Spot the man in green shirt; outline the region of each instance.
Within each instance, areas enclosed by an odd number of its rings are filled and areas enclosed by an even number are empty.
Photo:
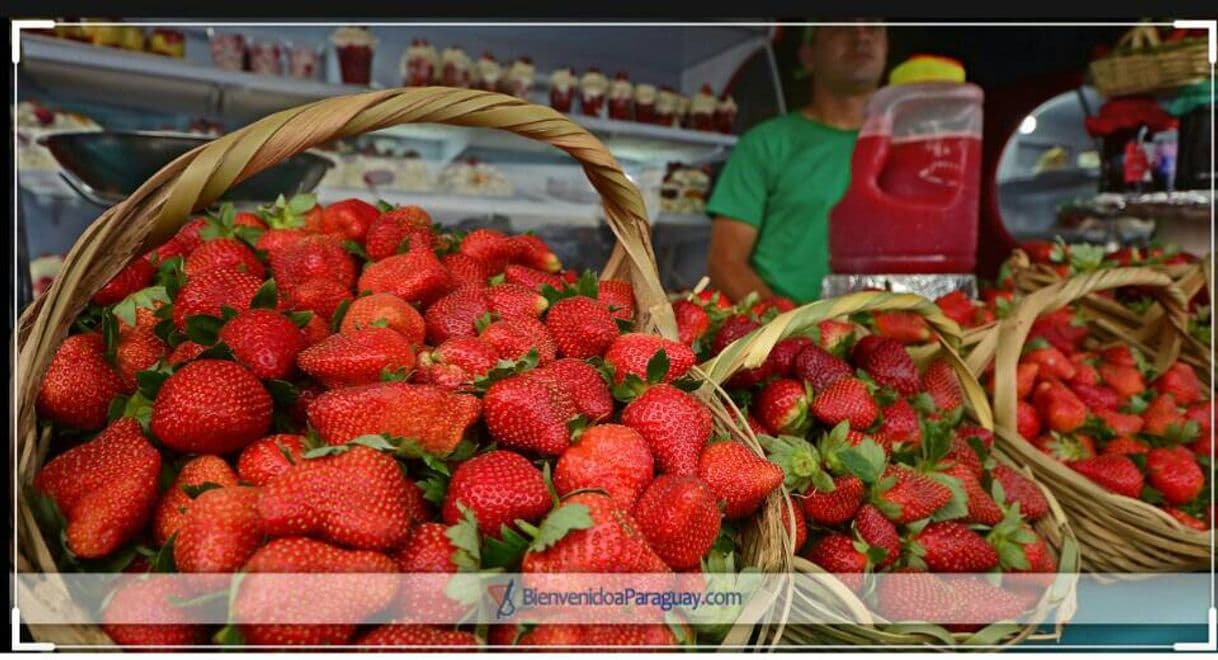
[[[735,301],[755,290],[763,299],[783,295],[801,304],[819,298],[822,277],[828,273],[828,214],[848,188],[851,156],[868,98],[878,88],[887,59],[887,32],[883,24],[863,23],[849,26],[817,26],[800,48],[799,59],[812,78],[812,100],[804,109],[764,121],[742,136],[721,173],[706,209],[713,218],[708,263],[711,285]]]

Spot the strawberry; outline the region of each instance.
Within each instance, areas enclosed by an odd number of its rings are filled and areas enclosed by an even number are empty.
[[[802,435],[809,426],[808,410],[810,394],[808,389],[803,382],[792,379],[779,379],[770,382],[762,390],[756,404],[756,410],[762,422],[771,434]]]
[[[152,282],[157,270],[150,260],[144,257],[140,257],[132,260],[93,295],[92,302],[100,306],[109,306],[121,301],[131,294],[148,287]]]
[[[815,344],[809,337],[797,336],[784,339],[776,343],[763,365],[770,374],[780,377],[796,377],[794,366],[796,357],[806,348]]]
[[[1024,595],[1015,590],[1005,586],[996,586],[982,577],[969,575],[965,576],[953,576],[949,584],[953,596],[957,599],[958,607],[950,621],[945,622],[945,628],[954,632],[973,632],[993,623],[1013,620],[1039,600],[1038,595]]]
[[[554,486],[559,495],[565,495],[576,490],[594,488],[602,489],[624,510],[630,510],[654,476],[654,460],[645,440],[639,433],[628,427],[616,424],[602,424],[584,430],[561,455],[556,463],[554,475]]]
[[[188,362],[164,381],[152,407],[150,430],[165,446],[180,452],[224,454],[238,450],[266,434],[271,422],[272,399],[255,375],[236,363],[220,360],[205,359]]]
[[[1059,379],[1068,380],[1075,375],[1076,367],[1062,352],[1050,345],[1027,349],[1022,358],[1026,362],[1036,364],[1040,367],[1039,371],[1041,376],[1052,376]],[[1029,345],[1035,345],[1031,341]]]
[[[541,524],[552,523],[559,517],[571,517],[571,512],[580,513],[573,505],[583,507],[587,519],[578,522],[590,524],[571,529],[556,542],[531,547],[525,554],[520,569],[525,573],[664,573],[670,570],[650,547],[630,514],[616,505],[613,499],[603,493],[593,492],[580,492],[565,498],[560,506]]]
[[[282,310],[310,311],[328,323],[340,307],[351,302],[352,295],[348,288],[333,280],[325,278],[314,278],[285,289],[281,305]]]
[[[1026,361],[1019,363],[1017,367],[1016,384],[1017,398],[1024,399],[1032,392],[1040,370],[1040,364]]]
[[[229,347],[236,361],[248,368],[259,379],[285,379],[294,373],[297,355],[305,348],[305,337],[293,321],[281,313],[269,309],[257,308],[243,311],[223,325],[218,338]]]
[[[711,444],[705,448],[698,462],[698,476],[707,483],[720,501],[724,503],[724,517],[729,520],[744,518],[753,514],[771,493],[783,483],[784,475],[782,468],[760,456],[742,443],[730,440]]]
[[[549,512],[552,505],[542,473],[520,454],[504,450],[495,450],[477,456],[460,464],[452,474],[442,509],[443,521],[450,526],[460,522],[463,509],[469,509],[475,516],[479,533],[499,539],[501,526],[512,526],[517,519],[535,523]]]
[[[239,312],[249,308],[262,283],[260,279],[250,274],[237,271],[220,269],[207,271],[188,279],[179,291],[173,306],[173,320],[178,330],[185,330],[187,317],[198,315],[222,316],[222,307],[227,306]]]
[[[391,293],[408,302],[426,307],[454,289],[456,283],[432,251],[425,249],[416,249],[368,264],[358,279],[357,291],[386,292]]]
[[[1180,412],[1173,394],[1169,393],[1163,393],[1155,397],[1141,414],[1144,423],[1143,431],[1148,434],[1159,436],[1167,435],[1170,428],[1175,427],[1182,427],[1186,424],[1184,416]]]
[[[424,319],[415,308],[401,299],[389,293],[378,293],[356,298],[351,302],[342,320],[340,327],[340,333],[349,334],[365,328],[381,326],[387,327],[399,333],[411,344],[421,344],[424,339]]]
[[[879,407],[863,382],[857,378],[847,377],[834,382],[818,392],[813,401],[811,408],[813,415],[824,424],[831,427],[843,421],[848,421],[852,429],[865,430],[875,422],[879,414]]]
[[[1155,447],[1150,449],[1146,457],[1147,474],[1150,485],[1161,492],[1165,501],[1170,504],[1177,505],[1187,504],[1199,495],[1205,484],[1205,476],[1195,459],[1191,451],[1184,447],[1177,446],[1170,448]]]
[[[394,552],[393,557],[401,573],[457,573],[459,568],[453,557],[458,550],[446,534],[449,528],[442,524],[431,522],[423,522],[414,527],[406,544]],[[401,589],[398,613],[407,618],[415,618],[432,614],[437,617],[451,617],[455,620],[463,614],[464,607],[459,603],[446,597],[438,597],[424,590],[414,589]]]
[[[962,521],[968,523],[973,523],[991,526],[998,524],[1003,518],[1003,511],[985,490],[973,469],[965,463],[957,462],[941,472],[957,479],[961,485],[965,494],[967,510],[967,514]],[[971,453],[971,449],[964,449]]]
[[[402,647],[414,649],[441,647],[479,647],[479,641],[472,632],[448,629],[437,626],[417,624],[399,624],[391,623],[379,626],[357,638],[353,643],[358,646],[379,646]]]
[[[181,226],[170,240],[156,251],[159,263],[175,256],[187,256],[200,246],[204,241],[201,235],[202,230],[209,225],[208,220],[205,216],[193,219]]]
[[[1137,363],[1132,351],[1128,345],[1124,344],[1117,344],[1101,350],[1100,349],[1099,353],[1100,359],[1107,363],[1127,367],[1136,367]]]
[[[637,333],[628,333],[619,336],[614,339],[604,354],[604,363],[612,369],[615,384],[621,384],[628,374],[632,374],[644,382],[648,381],[648,367],[652,360],[660,351],[664,351],[668,362],[668,369],[658,381],[662,383],[668,383],[684,376],[697,360],[688,346],[677,342],[653,335]]]
[[[477,260],[484,264],[489,271],[493,273],[502,272],[510,261],[516,256],[519,243],[514,242],[507,235],[494,230],[482,228],[471,231],[461,242],[459,252]]]
[[[138,533],[148,520],[157,497],[157,480],[161,465],[160,454],[141,433],[138,423],[127,417],[114,422],[93,439],[72,448],[51,460],[38,473],[33,482],[34,488],[52,498],[68,522],[64,532],[67,546],[76,556],[88,559],[109,555]]]
[[[768,313],[773,312],[775,315],[795,309],[796,305],[790,298],[779,296],[757,302],[751,307],[749,311],[752,316],[762,319]]]
[[[414,522],[423,519],[425,503],[418,487],[407,479],[392,456],[356,444],[335,455],[303,459],[285,473],[272,479],[259,490],[256,507],[264,532],[270,536],[317,536],[348,547],[380,550],[398,547],[405,541]]]
[[[587,362],[571,358],[562,358],[539,368],[535,372],[537,376],[548,380],[555,386],[563,390],[571,400],[579,414],[591,422],[598,422],[608,418],[614,411],[614,400],[607,383],[598,370]]]
[[[889,621],[895,623],[918,622],[937,622],[951,619],[957,609],[958,600],[948,582],[938,576],[906,567],[893,572],[891,579],[882,578],[878,580],[875,589],[876,612]]]
[[[666,474],[656,478],[641,495],[632,512],[640,529],[653,549],[667,565],[676,570],[694,569],[700,565],[701,560],[711,548],[719,534],[721,514],[714,495],[708,486],[695,476]]]
[[[532,628],[518,639],[515,645],[525,647],[561,647],[567,651],[583,651],[624,647],[652,648],[677,646],[678,640],[671,627],[665,624],[543,624]]]
[[[678,329],[678,337],[680,342],[691,346],[708,332],[710,327],[710,317],[702,306],[686,300],[679,300],[673,304],[673,310]]]
[[[541,271],[554,273],[562,270],[562,265],[559,259],[542,239],[534,235],[529,234],[513,235],[509,238],[513,253],[512,262],[520,264]]]
[[[1046,381],[1039,384],[1034,393],[1034,405],[1051,430],[1061,433],[1068,433],[1076,430],[1085,423],[1088,413],[1086,405],[1070,390],[1060,383]]]
[[[927,476],[907,467],[895,465],[888,465],[872,493],[872,503],[890,520],[898,524],[907,524],[930,516],[949,502],[953,496],[950,489]]]
[[[823,350],[835,355],[843,354],[853,340],[857,329],[856,324],[830,319],[821,321],[818,325],[819,337],[817,343]]]
[[[712,342],[712,353],[716,355],[722,352],[728,345],[745,336],[761,326],[760,322],[745,315],[737,315],[726,318]]]
[[[810,521],[819,525],[833,526],[847,522],[852,519],[862,503],[865,485],[859,478],[853,475],[844,475],[833,478],[834,489],[825,493],[815,489],[802,498],[804,511]]]
[[[1016,428],[1020,436],[1026,439],[1038,438],[1043,427],[1040,414],[1034,406],[1022,400],[1017,402]]]
[[[857,341],[852,352],[852,359],[855,365],[867,372],[878,385],[890,387],[902,396],[910,396],[919,392],[919,377],[917,367],[903,345],[896,340],[875,335],[869,335]]]
[[[698,473],[699,457],[712,432],[712,415],[705,405],[693,396],[670,385],[654,385],[626,406],[621,412],[621,423],[635,430],[646,440],[655,460],[659,472],[688,475]]]
[[[103,342],[99,335],[91,333],[70,336],[61,343],[50,363],[41,383],[37,399],[37,410],[40,416],[66,426],[84,429],[96,429],[105,426],[110,402],[125,390],[124,382],[105,359]]]
[[[277,434],[262,438],[247,446],[238,457],[237,472],[241,480],[254,486],[263,486],[275,477],[285,473],[302,460],[302,455],[305,450],[305,436],[289,434]]]
[[[951,411],[961,406],[963,402],[962,389],[957,376],[950,364],[943,360],[935,360],[928,365],[921,379],[921,386],[932,398],[937,409],[944,411]]]
[[[963,524],[956,522],[932,522],[921,531],[913,536],[915,555],[919,556],[929,569],[936,572],[978,573],[987,571],[997,565],[999,560],[997,552],[983,538]]]
[[[362,435],[376,434],[413,439],[427,452],[440,456],[447,455],[459,444],[464,433],[479,417],[482,405],[476,396],[454,393],[429,385],[412,385],[400,382],[388,382],[328,391],[318,396],[308,407],[308,421],[326,443],[333,445],[343,444]]]
[[[312,279],[331,279],[349,290],[355,284],[357,272],[355,259],[346,250],[339,239],[325,235],[310,235],[293,241],[281,249],[270,253],[270,264],[276,280],[281,288],[288,289]]]
[[[1185,414],[1186,422],[1196,422],[1199,431],[1197,440],[1190,444],[1190,449],[1199,455],[1212,456],[1212,449],[1211,445],[1212,435],[1211,417],[1212,413],[1212,401],[1207,401],[1190,406]]]
[[[621,280],[601,280],[598,284],[598,300],[609,307],[610,311],[614,318],[626,321],[633,321],[636,314],[634,288],[629,282]]]
[[[272,540],[253,554],[243,569],[246,574],[239,587],[232,606],[232,618],[241,624],[240,630],[247,644],[259,645],[330,645],[346,643],[356,632],[355,623],[298,623],[302,621],[354,621],[364,619],[389,605],[395,594],[397,583],[381,578],[361,579],[353,574],[364,573],[386,574],[396,572],[395,562],[382,553],[364,550],[347,550],[318,540],[294,537]],[[307,573],[342,573],[342,578],[309,579]],[[301,574],[288,581],[273,574],[267,581],[261,578],[260,573],[281,574]],[[295,623],[266,623],[276,621],[299,621]]]
[[[301,330],[305,338],[305,343],[306,347],[316,345],[331,335],[331,324],[324,320],[318,314],[313,314]]]
[[[262,542],[262,533],[256,507],[258,492],[255,488],[234,486],[209,490],[195,498],[179,530],[173,549],[175,566],[181,573],[229,573],[239,570]]]
[[[890,311],[892,312],[873,312],[872,317],[876,334],[896,340],[904,344],[915,344],[927,342],[931,337],[931,330],[924,317],[912,312]]]
[[[487,272],[486,267],[480,262],[468,256],[457,252],[444,255],[441,259],[441,263],[449,272],[458,289],[468,287],[479,289],[486,288],[491,274]]]
[[[1145,454],[1149,451],[1150,447],[1144,442],[1128,436],[1118,436],[1105,444],[1102,450],[1101,454],[1117,454],[1122,455]]]
[[[949,467],[956,466],[962,466],[974,479],[981,479],[984,474],[982,459],[969,443],[968,437],[957,432],[951,439],[951,447],[941,462]]]
[[[438,345],[453,337],[476,337],[478,333],[477,322],[490,312],[490,302],[484,291],[479,289],[463,288],[443,296],[428,308],[424,314],[426,339],[433,345]]]
[[[116,580],[114,591],[101,612],[101,629],[118,646],[168,647],[206,644],[208,640],[208,626],[188,623],[201,613],[178,605],[202,595],[196,582],[175,576],[154,574],[142,579],[125,576]]]
[[[725,310],[732,308],[734,304],[724,293],[710,288],[706,288],[694,295],[698,298],[698,303],[705,307],[710,307],[718,309]]]
[[[868,561],[867,556],[857,548],[855,540],[849,535],[835,532],[822,537],[812,544],[805,555],[807,559],[832,574],[854,591],[862,586],[862,574],[866,572]]]
[[[946,316],[962,327],[968,326],[974,317],[974,310],[973,303],[963,291],[955,290],[937,298],[934,302]]]
[[[493,347],[478,339],[470,337],[453,337],[431,351],[420,353],[417,358],[416,382],[436,385],[446,389],[459,390],[471,385],[474,380],[485,374],[496,366],[499,360],[498,354]]]
[[[1094,457],[1096,453],[1094,439],[1089,436],[1081,434],[1063,435],[1054,432],[1049,435],[1042,435],[1032,440],[1032,444],[1043,452],[1063,461],[1070,461]]]
[[[1097,412],[1101,410],[1114,411],[1121,405],[1121,395],[1110,388],[1102,385],[1095,386],[1078,383],[1070,383],[1069,388],[1082,403],[1093,412]]]
[[[483,399],[486,426],[492,438],[505,448],[548,456],[559,456],[570,444],[570,431],[567,425],[579,415],[574,403],[561,388],[546,378],[537,376],[534,371],[496,381],[487,391]]]
[[[365,251],[371,261],[377,261],[410,249],[434,249],[435,236],[432,230],[430,217],[420,207],[403,207],[382,214],[369,225],[364,240]]]
[[[994,433],[991,431],[980,426],[966,424],[956,428],[955,438],[965,441],[965,444],[971,446],[970,441],[974,439],[978,440],[984,449],[988,451],[993,447],[994,441]]]
[[[552,335],[561,355],[576,358],[598,357],[604,354],[619,336],[618,328],[608,308],[603,304],[594,299],[582,296],[576,296],[559,300],[552,305],[545,318],[545,325]]]
[[[870,504],[862,504],[854,518],[854,528],[860,538],[871,548],[883,551],[882,558],[876,562],[877,566],[883,568],[892,564],[899,558],[901,547],[901,541],[896,528],[878,509]]]
[[[230,238],[217,238],[205,242],[193,251],[183,264],[183,270],[188,279],[209,270],[234,270],[250,274],[263,280],[265,274],[265,268],[251,249],[242,241]]]
[[[361,200],[352,198],[335,202],[324,207],[322,211],[321,226],[324,233],[338,235],[347,240],[363,243],[371,225],[381,214],[375,206]]]
[[[491,266],[480,260],[475,259],[489,272],[496,273],[502,270],[505,282],[516,284],[539,291],[545,286],[549,286],[557,290],[563,289],[567,283],[558,275],[541,271],[520,265],[512,264],[498,270],[492,270]]]
[[[1029,521],[1037,521],[1049,512],[1049,504],[1044,494],[1036,483],[1015,469],[1004,464],[998,464],[992,471],[992,477],[1002,485],[1005,500],[1008,505],[1018,503],[1022,517]]]
[[[545,365],[555,360],[558,348],[550,332],[542,322],[530,316],[515,316],[500,319],[486,326],[478,335],[479,339],[493,346],[502,359],[513,360],[520,360],[533,351],[537,351],[538,365]]]
[[[1202,400],[1203,387],[1196,374],[1190,366],[1181,362],[1175,362],[1161,375],[1152,382],[1152,386],[1160,395],[1170,394],[1178,405],[1187,406]]]
[[[262,233],[254,245],[255,249],[266,253],[272,265],[278,262],[279,258],[278,253],[282,253],[285,249],[308,235],[301,229],[288,229],[272,228]]]
[[[530,316],[534,318],[540,318],[550,305],[548,300],[536,291],[520,285],[508,283],[501,283],[486,289],[491,311],[502,317],[519,316]]]
[[[168,353],[168,347],[153,331],[137,327],[120,331],[115,350],[115,369],[124,384],[124,392],[134,393],[137,387],[136,374],[150,368]]]
[[[882,408],[882,423],[879,433],[892,445],[902,443],[911,447],[917,447],[921,445],[921,427],[919,419],[915,410],[905,399],[898,399],[891,404]]]
[[[1068,462],[1068,466],[1099,485],[1115,493],[1135,498],[1139,497],[1143,489],[1144,477],[1135,463],[1124,455],[1101,455]]]
[[[1203,520],[1197,518],[1179,509],[1172,507],[1164,507],[1163,510],[1180,523],[1186,527],[1203,532],[1209,531],[1210,525]]]
[[[794,553],[799,554],[807,542],[808,534],[808,523],[805,515],[799,506],[789,509],[792,513],[788,513],[789,510],[784,500],[781,517],[786,534],[792,539]],[[794,520],[794,530],[792,530],[792,525],[791,520]]]
[[[193,504],[195,491],[206,484],[222,487],[233,487],[238,485],[238,478],[231,467],[220,456],[210,455],[204,455],[193,458],[184,464],[171,485],[160,498],[155,510],[152,523],[153,538],[158,546],[163,546],[171,536],[177,533],[186,519]]]
[[[298,359],[299,368],[331,389],[380,382],[383,374],[408,371],[413,368],[415,361],[414,350],[408,340],[397,332],[388,328],[372,327],[345,334],[336,334],[302,351]]]
[[[814,392],[818,393],[839,380],[852,377],[854,373],[853,369],[844,361],[834,356],[817,346],[807,346],[795,357],[792,367],[795,376],[810,383]]]

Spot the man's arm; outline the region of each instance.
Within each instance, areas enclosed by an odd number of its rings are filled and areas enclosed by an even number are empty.
[[[712,287],[724,293],[731,301],[736,302],[755,291],[763,299],[773,298],[775,294],[754,270],[750,264],[750,259],[759,231],[747,223],[724,216],[716,216],[712,224],[708,258],[708,273]]]

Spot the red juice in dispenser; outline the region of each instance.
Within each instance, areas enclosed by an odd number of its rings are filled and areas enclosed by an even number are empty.
[[[859,274],[968,273],[974,270],[977,244],[981,159],[982,91],[975,85],[959,82],[920,82],[913,84],[890,85],[877,91],[866,107],[866,118],[853,153],[850,187],[830,215],[829,241],[831,270],[835,273]]]

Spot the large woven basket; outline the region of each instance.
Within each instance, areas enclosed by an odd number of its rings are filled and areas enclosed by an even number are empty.
[[[1051,512],[1033,525],[1058,554],[1060,576],[1038,604],[1032,618],[1043,622],[1051,608],[1057,607],[1056,624],[1050,632],[1041,632],[1038,625],[994,623],[975,633],[952,633],[938,625],[893,625],[870,611],[854,592],[806,558],[794,557],[794,570],[805,575],[820,575],[816,580],[800,582],[801,586],[814,582],[815,588],[795,590],[790,608],[814,613],[819,620],[841,620],[835,625],[787,624],[782,631],[781,645],[853,644],[883,646],[954,645],[985,646],[1014,644],[1025,639],[1051,640],[1060,638],[1061,626],[1074,612],[1078,559],[1078,547],[1067,518],[1049,490],[1042,488],[1051,506]],[[934,303],[918,295],[883,292],[862,292],[815,302],[776,316],[770,323],[737,340],[699,368],[711,383],[723,383],[738,371],[759,366],[781,339],[811,332],[820,321],[868,311],[913,311],[925,317],[937,336],[940,343],[911,351],[916,361],[923,363],[940,356],[954,366],[964,391],[967,413],[975,422],[988,429],[993,429],[992,413],[983,390],[958,353],[962,334],[957,324],[946,317]],[[782,515],[793,515],[793,509],[770,505],[764,512],[759,526],[771,530],[759,552],[765,556],[790,555],[793,541],[785,530],[794,529],[793,521],[783,521]],[[995,457],[1031,475],[1019,460],[1007,455],[995,444]]]
[[[192,150],[158,171],[127,199],[104,212],[73,246],[52,286],[21,315],[18,332],[19,363],[16,374],[18,471],[21,485],[28,485],[48,454],[51,442],[49,428],[40,433],[34,409],[41,377],[72,322],[94,294],[134,256],[164,241],[196,211],[207,207],[233,185],[304,150],[325,142],[406,123],[434,123],[501,129],[558,147],[577,160],[602,199],[605,216],[618,241],[600,277],[630,280],[636,295],[640,331],[676,338],[676,327],[671,307],[660,284],[644,205],[640,194],[599,140],[558,112],[502,94],[456,88],[428,87],[394,89],[327,99],[279,112]],[[67,594],[65,586],[55,577],[56,566],[24,496],[19,495],[17,572],[44,573],[46,594]],[[104,646],[113,644],[98,626],[87,625],[29,625],[36,640],[71,646]],[[743,440],[760,453],[761,449],[752,437],[742,437],[735,419],[727,414],[714,389],[702,391],[716,414],[716,432]],[[731,631],[725,644],[754,645],[777,639],[777,629],[740,623]],[[757,533],[746,530],[742,554],[746,564],[758,566]],[[768,602],[751,602],[744,610],[755,621],[763,618]],[[770,561],[762,569],[782,572],[788,564]]]
[[[1090,71],[1095,87],[1104,97],[1112,97],[1155,92],[1186,86],[1205,79],[1210,75],[1206,38],[1188,38],[1175,43],[1161,43],[1157,27],[1150,25],[1134,27],[1120,38],[1115,54],[1091,62]]]
[[[1187,528],[1160,509],[1142,501],[1109,492],[1038,449],[1015,432],[1017,403],[1015,372],[1033,321],[1042,313],[1084,299],[1097,291],[1133,285],[1153,292],[1169,321],[1162,326],[1164,336],[1154,342],[1153,361],[1161,369],[1177,358],[1181,342],[1178,336],[1185,310],[1185,297],[1168,274],[1149,268],[1122,268],[1096,271],[1038,289],[1024,297],[1009,316],[998,324],[997,330],[976,345],[966,361],[976,375],[994,363],[994,416],[1004,450],[1032,468],[1035,476],[1055,494],[1064,509],[1080,542],[1084,570],[1106,573],[1140,573],[1197,570],[1211,565],[1210,533]],[[1111,332],[1112,341],[1141,346],[1145,345],[1120,335],[1119,330]],[[1113,330],[1092,319],[1087,322],[1093,329],[1104,332]]]

